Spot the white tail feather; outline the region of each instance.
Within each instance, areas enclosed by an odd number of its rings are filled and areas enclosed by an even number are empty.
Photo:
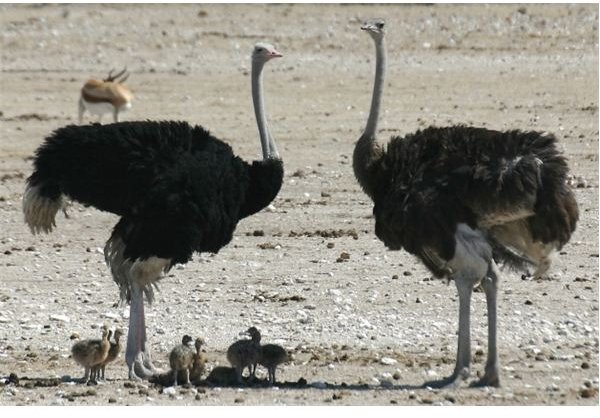
[[[25,220],[33,234],[42,233],[50,233],[56,225],[55,220],[56,213],[63,207],[63,203],[62,196],[55,200],[40,195],[40,186],[28,186],[23,197],[23,209]]]

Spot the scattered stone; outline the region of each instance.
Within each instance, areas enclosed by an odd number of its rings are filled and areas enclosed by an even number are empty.
[[[389,357],[383,357],[380,359],[380,363],[386,365],[390,365],[397,364],[397,360],[394,359]]]
[[[167,395],[175,395],[177,392],[176,388],[171,386],[170,387],[166,387],[162,389],[162,394]]]
[[[579,391],[580,396],[585,399],[592,398],[596,397],[598,394],[598,388],[584,388]]]
[[[64,315],[53,314],[51,315],[50,316],[50,320],[52,320],[62,322],[66,322],[66,323],[70,322],[70,318],[68,316]]]
[[[346,252],[342,252],[338,258],[337,258],[336,262],[345,262],[349,260],[350,258],[350,254]]]
[[[113,397],[111,397],[108,399],[108,403],[115,403],[118,401]]]

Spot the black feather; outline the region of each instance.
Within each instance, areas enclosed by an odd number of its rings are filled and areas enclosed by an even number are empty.
[[[194,252],[217,252],[230,241],[238,221],[264,208],[275,198],[282,184],[283,168],[281,160],[254,161],[251,165],[234,155],[230,146],[216,138],[200,126],[191,126],[185,122],[148,122],[124,122],[107,125],[67,126],[57,130],[38,148],[34,162],[34,172],[28,180],[29,186],[39,186],[42,196],[54,200],[63,194],[76,201],[122,216],[113,232],[125,242],[125,257],[132,260],[155,256],[172,259],[172,263],[186,263]]]
[[[532,210],[528,222],[532,238],[543,243],[558,242],[558,249],[567,242],[575,228],[578,217],[577,205],[572,192],[565,183],[568,170],[566,159],[557,151],[554,136],[516,130],[504,132],[463,126],[441,128],[431,127],[403,137],[393,137],[378,160],[371,162],[367,189],[375,204],[376,234],[390,249],[397,250],[403,248],[416,255],[437,275],[445,275],[444,271],[424,253],[424,249],[431,249],[446,262],[453,257],[455,249],[455,232],[459,222],[484,231],[493,225],[495,217],[520,211]],[[498,257],[505,260],[512,258],[504,251],[498,250]],[[498,243],[494,241],[494,247],[498,249]]]

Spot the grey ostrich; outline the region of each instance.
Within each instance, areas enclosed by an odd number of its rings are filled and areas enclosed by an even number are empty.
[[[268,372],[268,377],[270,385],[275,384],[276,380],[275,374],[277,366],[287,361],[288,359],[288,355],[285,349],[279,345],[275,344],[265,344],[261,346],[261,350],[259,360],[259,364],[267,368]]]
[[[385,38],[386,27],[383,19],[371,19],[361,27],[374,39],[376,51],[376,67],[372,101],[366,127],[355,147],[353,157],[354,173],[363,190],[374,201],[375,233],[390,250],[404,249],[418,257],[435,276],[454,280],[459,296],[459,324],[457,358],[453,373],[447,378],[425,383],[425,387],[442,387],[456,384],[470,374],[470,301],[473,288],[480,283],[485,293],[488,313],[488,356],[483,377],[472,386],[500,386],[496,334],[496,305],[499,271],[496,262],[504,262],[517,269],[536,268],[535,275],[544,274],[550,265],[550,255],[568,242],[578,219],[578,208],[572,192],[565,184],[568,167],[565,159],[556,149],[554,136],[548,133],[513,131],[502,132],[481,128],[458,126],[440,128],[432,127],[401,137],[392,137],[385,148],[376,143],[376,131],[384,82],[386,53]]]
[[[149,378],[158,372],[152,363],[147,339],[144,309],[144,297],[152,304],[156,285],[174,265],[187,263],[197,251],[216,253],[230,242],[239,221],[266,208],[278,194],[283,181],[283,165],[268,126],[263,103],[263,68],[267,62],[282,55],[269,43],[257,43],[251,55],[252,68],[251,81],[252,95],[262,151],[262,159],[249,163],[234,154],[230,146],[212,135],[202,127],[176,121],[145,121],[63,127],[52,133],[36,151],[33,174],[28,178],[23,200],[24,219],[34,234],[53,231],[57,211],[61,208],[65,197],[120,217],[104,249],[105,260],[120,291],[121,300],[131,303],[125,358],[131,379]]]
[[[80,341],[74,344],[71,349],[72,357],[77,363],[84,367],[84,376],[81,380],[82,383],[86,383],[89,381],[95,381],[98,374],[97,369],[105,360],[107,358],[110,347],[109,337],[112,331],[107,330],[105,326],[102,331],[102,339],[88,339]]]
[[[182,343],[173,348],[171,352],[170,351],[169,361],[173,374],[173,386],[177,386],[178,382],[178,372],[183,371],[185,376],[185,384],[190,384],[190,369],[192,366],[194,359],[194,351],[191,345],[192,337],[188,335],[184,335],[182,339]]]
[[[256,366],[260,358],[260,353],[261,347],[260,345],[261,335],[259,331],[256,327],[250,327],[245,333],[251,337],[251,339],[239,340],[230,345],[227,351],[227,358],[231,365],[235,368],[237,377],[238,384],[242,384],[242,376],[244,368],[248,367],[250,374],[250,380],[255,377]]]

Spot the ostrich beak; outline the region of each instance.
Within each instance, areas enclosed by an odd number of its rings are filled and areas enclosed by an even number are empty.
[[[279,52],[276,50],[272,50],[269,55],[270,55],[271,58],[283,57],[283,55]]]

